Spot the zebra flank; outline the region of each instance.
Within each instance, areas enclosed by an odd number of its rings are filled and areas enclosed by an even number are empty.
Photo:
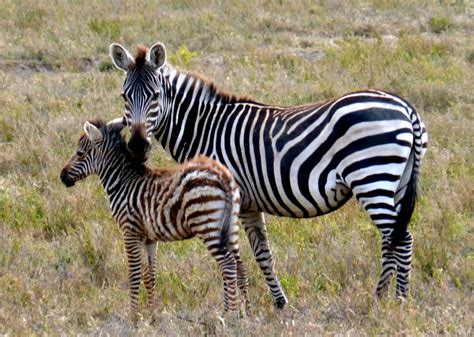
[[[222,165],[201,155],[173,169],[151,169],[132,157],[120,132],[124,126],[121,119],[107,124],[101,120],[86,122],[84,126],[85,134],[79,140],[76,152],[63,169],[60,177],[67,187],[73,186],[75,182],[93,174],[97,174],[108,196],[112,213],[123,234],[129,266],[129,272],[131,311],[135,313],[138,308],[138,291],[142,277],[146,288],[149,309],[154,309],[155,258],[157,241],[176,241],[197,237],[201,239],[219,265],[224,283],[224,306],[226,311],[234,311],[238,309],[237,296],[237,287],[241,291],[246,307],[248,306],[248,283],[245,270],[239,255],[238,220],[240,205],[240,196],[238,187],[231,173]],[[147,255],[142,259],[143,247]]]
[[[256,258],[262,270],[277,307],[283,307],[287,301],[273,268],[272,258],[262,213],[299,218],[315,217],[335,211],[354,196],[382,234],[382,273],[376,292],[378,296],[384,292],[392,275],[397,274],[397,296],[404,299],[407,294],[413,239],[407,228],[415,206],[417,185],[421,162],[426,150],[427,134],[420,116],[410,104],[396,95],[381,90],[369,90],[354,92],[322,102],[299,106],[287,107],[264,104],[222,92],[212,83],[197,75],[176,69],[166,62],[166,48],[158,42],[148,50],[141,47],[135,58],[119,44],[112,44],[110,54],[115,65],[126,73],[122,95],[125,101],[124,119],[132,132],[140,125],[147,130],[146,139],[154,136],[178,163],[202,154],[212,158],[226,166],[234,176],[240,189],[242,199],[240,216]]]

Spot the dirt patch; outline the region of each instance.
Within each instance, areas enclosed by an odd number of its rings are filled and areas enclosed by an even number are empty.
[[[73,59],[69,59],[62,63],[53,63],[45,61],[29,60],[16,60],[0,59],[0,70],[7,72],[38,72],[42,73],[47,72],[87,72],[100,70],[101,61],[96,59],[86,58],[77,58]]]
[[[59,69],[59,65],[56,65],[44,62],[23,60],[22,61],[14,60],[0,60],[0,70],[7,72],[22,72],[26,71],[37,72],[47,72],[56,71]]]

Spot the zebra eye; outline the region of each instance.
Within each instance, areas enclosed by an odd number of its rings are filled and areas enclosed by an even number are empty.
[[[83,157],[85,155],[85,151],[79,149],[76,151],[76,155],[79,157]]]
[[[158,91],[154,93],[152,97],[153,101],[154,100],[158,99],[159,95],[159,92]]]

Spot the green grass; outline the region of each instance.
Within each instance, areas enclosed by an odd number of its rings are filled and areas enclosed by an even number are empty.
[[[437,34],[448,31],[452,26],[452,25],[448,17],[442,16],[435,16],[430,19],[428,23],[429,25],[430,31]]]
[[[352,7],[340,1],[272,1],[262,4],[238,0],[231,2],[189,1],[162,1],[149,4],[130,1],[120,4],[103,1],[93,4],[78,2],[28,1],[2,2],[0,15],[0,334],[21,335],[129,334],[186,335],[310,335],[333,334],[356,335],[471,335],[472,327],[474,188],[474,86],[474,47],[472,7],[467,1],[354,1]],[[378,232],[353,200],[335,213],[317,219],[299,220],[271,217],[268,228],[277,270],[292,305],[282,313],[274,310],[261,274],[242,235],[243,257],[249,271],[252,314],[249,318],[226,322],[225,329],[217,316],[222,315],[221,284],[217,266],[199,241],[159,244],[157,280],[158,320],[152,326],[145,318],[134,328],[126,314],[128,306],[126,261],[120,233],[110,215],[107,202],[97,178],[90,178],[69,190],[59,182],[59,172],[75,148],[84,120],[97,115],[110,119],[122,115],[121,88],[124,74],[114,69],[108,57],[108,44],[118,42],[131,49],[138,44],[151,45],[159,40],[166,45],[171,63],[214,79],[220,88],[264,102],[291,105],[313,102],[370,86],[399,93],[415,106],[426,123],[430,137],[429,148],[423,165],[419,203],[411,225],[415,243],[410,299],[402,306],[392,298],[376,301],[374,291],[380,267]],[[153,166],[173,166],[172,160],[155,144],[151,160]]]

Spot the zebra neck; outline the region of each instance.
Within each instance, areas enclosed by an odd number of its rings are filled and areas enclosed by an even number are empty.
[[[200,144],[200,140],[217,131],[217,121],[226,114],[234,111],[236,107],[246,105],[251,107],[245,111],[251,112],[253,106],[258,107],[265,106],[246,98],[241,98],[218,90],[214,84],[195,75],[172,69],[167,78],[170,85],[168,93],[170,102],[166,116],[158,130],[156,137],[166,151],[178,162],[182,162],[199,154],[209,154],[213,151],[204,144]]]
[[[100,164],[99,177],[104,189],[112,202],[113,198],[114,199],[118,192],[127,186],[140,175],[140,171],[139,167],[144,165],[134,163],[123,153],[113,151],[108,154],[106,159]]]

